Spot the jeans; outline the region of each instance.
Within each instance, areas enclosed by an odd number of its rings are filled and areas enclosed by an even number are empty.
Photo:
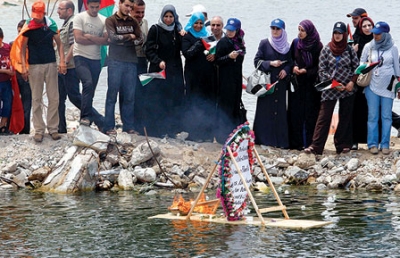
[[[66,119],[65,115],[66,107],[65,103],[67,96],[70,101],[73,105],[79,109],[81,109],[82,101],[82,96],[80,92],[79,85],[79,80],[77,76],[76,69],[72,68],[73,69],[68,69],[66,75],[58,74],[59,99],[59,119],[60,117],[59,126],[59,133],[67,133]],[[103,128],[104,119],[102,115],[97,112],[97,110],[92,107],[92,114],[89,120],[94,121],[99,128]]]
[[[17,76],[17,80],[20,92],[24,113],[24,127],[20,133],[21,134],[30,134],[30,127],[31,121],[30,123],[31,118],[32,98],[32,94],[29,82],[24,80],[19,72],[16,72]]]
[[[137,81],[135,91],[134,113],[135,129],[137,131],[141,134],[144,135],[144,127],[147,123],[148,118],[147,120],[148,115],[147,114],[148,110],[146,110],[146,103],[148,100],[146,96],[147,90],[147,88],[143,86],[142,85],[139,79],[139,77],[137,77]],[[139,75],[145,73],[147,73],[147,65],[148,67],[147,59],[144,57],[138,57],[137,74]]]
[[[118,92],[119,94],[120,113],[124,131],[134,130],[134,118],[133,116],[134,112],[135,90],[137,82],[137,63],[129,62],[123,62],[110,59],[108,61],[108,86],[105,109],[105,121],[104,132],[115,128],[115,105],[117,101]]]
[[[9,80],[1,82],[0,83],[0,117],[9,118],[10,118],[11,113],[12,101],[12,92],[11,81]]]
[[[80,81],[81,81],[82,85],[81,113],[81,119],[88,119],[90,120],[93,116],[93,99],[99,78],[101,70],[101,64],[100,60],[94,60],[90,59],[80,56],[74,56],[75,67],[77,76]],[[98,127],[99,125],[95,122]]]
[[[366,87],[364,92],[367,100],[368,106],[368,135],[367,140],[368,148],[377,147],[381,149],[385,148],[389,148],[390,140],[390,134],[392,122],[392,113],[393,99],[379,96],[371,91],[369,87]],[[381,141],[378,145],[379,138],[379,117],[382,121],[382,130]]]

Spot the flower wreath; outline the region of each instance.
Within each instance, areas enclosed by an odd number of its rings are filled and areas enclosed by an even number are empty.
[[[234,157],[236,158],[238,154],[237,151],[240,145],[244,140],[248,140],[248,157],[250,169],[250,173],[253,174],[253,166],[255,159],[253,152],[255,144],[254,141],[254,132],[250,129],[249,124],[250,123],[246,122],[235,129],[232,134],[230,134],[228,139],[224,145],[222,150],[221,155],[220,161],[218,165],[218,169],[219,175],[221,179],[217,191],[217,196],[221,201],[222,206],[227,217],[228,221],[242,220],[244,215],[244,211],[247,206],[248,198],[248,194],[245,200],[239,208],[237,209],[234,208],[234,197],[230,190],[229,183],[230,185],[230,180],[233,175],[231,174],[230,163],[233,162],[227,148],[229,146],[232,152]]]

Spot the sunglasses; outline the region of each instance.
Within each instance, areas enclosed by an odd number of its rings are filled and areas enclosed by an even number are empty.
[[[274,26],[270,28],[273,30],[282,30],[279,28]]]
[[[373,26],[370,24],[366,24],[368,25],[363,25],[362,28],[371,27]]]
[[[220,24],[211,24],[211,26],[215,26],[220,27],[222,25]]]

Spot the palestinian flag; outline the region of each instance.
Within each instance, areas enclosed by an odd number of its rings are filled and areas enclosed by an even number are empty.
[[[340,83],[334,79],[331,80],[328,80],[317,84],[315,87],[317,91],[323,91],[335,88],[342,85]]]
[[[115,6],[115,1],[113,0],[101,0],[100,3],[100,7],[99,14],[103,15],[103,16],[107,17],[111,16],[114,12]],[[101,63],[104,67],[107,54],[107,46],[103,45],[102,47],[101,45]],[[82,12],[87,10],[87,0],[78,0],[78,7],[79,12]]]
[[[380,64],[380,61],[375,62],[369,63],[359,65],[355,72],[355,73],[359,75],[360,74],[365,74],[369,72],[378,65]]]
[[[274,83],[270,84],[265,84],[267,85],[263,86],[259,84],[257,85],[251,89],[251,93],[258,97],[263,97],[263,96],[272,94],[274,92],[276,84],[280,81],[279,80]]]
[[[348,41],[348,44],[353,44],[354,42],[353,36],[351,30],[350,26],[351,25],[347,24]]]
[[[217,41],[214,40],[209,37],[205,38],[202,38],[201,40],[203,45],[206,50],[204,52],[205,55],[211,54],[215,54],[216,50]]]
[[[141,74],[139,75],[139,79],[143,87],[149,83],[154,79],[166,79],[166,75],[165,70],[163,70],[160,72],[149,73]]]

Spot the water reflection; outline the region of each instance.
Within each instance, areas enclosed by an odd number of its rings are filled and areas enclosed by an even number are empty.
[[[318,191],[309,187],[289,188],[289,194],[281,194],[282,202],[287,206],[290,217],[298,219],[331,220],[334,224],[322,228],[299,231],[276,228],[266,228],[255,226],[237,226],[189,221],[174,221],[158,219],[148,219],[148,217],[167,212],[167,208],[172,202],[174,195],[168,192],[157,195],[147,196],[131,192],[94,192],[71,195],[60,195],[20,191],[0,191],[0,198],[4,201],[0,202],[0,249],[3,257],[29,256],[34,257],[194,257],[234,257],[239,256],[254,257],[390,257],[399,252],[400,209],[398,196],[393,194],[335,191]],[[276,206],[276,201],[272,194],[255,193],[255,199],[260,207]],[[274,217],[284,217],[278,212],[267,215]]]

